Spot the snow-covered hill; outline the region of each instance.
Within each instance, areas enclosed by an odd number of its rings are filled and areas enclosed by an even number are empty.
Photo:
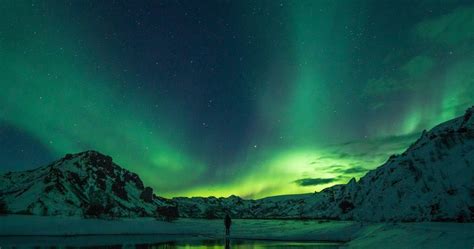
[[[243,200],[234,196],[227,198],[173,198],[178,204],[181,215],[187,217],[207,217],[212,210],[219,216],[226,212],[230,212],[234,217],[251,218],[321,218],[376,221],[474,221],[474,108],[467,109],[466,114],[437,126],[428,132],[424,131],[420,138],[403,153],[389,158],[387,162],[376,169],[369,172],[357,182],[354,178],[347,184],[334,186],[313,194],[283,196],[266,198],[259,200]]]
[[[111,157],[103,155],[94,151],[88,151],[76,154],[68,154],[63,158],[48,165],[32,170],[20,172],[11,172],[0,176],[0,198],[7,203],[9,212],[42,215],[84,215],[118,217],[149,216],[154,215],[157,206],[168,205],[170,201],[155,196],[152,189],[144,186],[138,175],[122,168],[113,162]]]
[[[442,221],[446,220],[469,221],[474,221],[474,107],[466,111],[465,115],[439,125],[428,132],[424,131],[419,139],[400,155],[390,157],[384,165],[368,173],[357,182],[353,181],[336,193],[334,197],[336,203],[347,202],[347,212],[343,214],[343,218],[350,218],[381,221],[388,220],[401,220],[410,221],[431,220]]]
[[[358,181],[352,179],[346,184],[334,186],[315,193],[300,195],[291,195],[270,197],[258,200],[245,200],[236,196],[226,198],[204,197],[166,199],[155,196],[152,189],[144,186],[139,177],[112,162],[112,158],[93,151],[89,151],[73,155],[69,155],[47,166],[28,171],[9,173],[0,176],[0,200],[4,200],[12,212],[46,215],[82,215],[90,213],[91,207],[100,206],[106,216],[134,217],[139,216],[153,216],[157,207],[166,206],[177,206],[181,217],[204,218],[219,218],[229,213],[235,218],[323,218],[349,220],[382,221],[474,221],[474,107],[467,110],[465,115],[444,123],[421,135],[421,137],[402,154],[390,157],[387,162],[376,169],[369,172]]]

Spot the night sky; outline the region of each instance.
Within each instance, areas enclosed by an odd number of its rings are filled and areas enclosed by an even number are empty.
[[[6,0],[0,6],[0,172],[23,170],[42,166],[68,153],[96,150],[113,157],[116,163],[136,173],[161,196],[227,196],[233,193],[250,199],[272,195],[312,192],[360,176],[384,162],[390,154],[400,153],[426,129],[463,113],[474,101],[474,4],[470,1],[362,1],[279,1],[275,0],[263,1],[36,1]]]

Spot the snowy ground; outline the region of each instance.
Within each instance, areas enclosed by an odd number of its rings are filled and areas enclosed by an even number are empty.
[[[397,224],[379,223],[361,224],[356,222],[340,221],[323,222],[319,221],[254,220],[233,220],[232,239],[253,239],[303,241],[334,241],[345,242],[342,248],[474,248],[474,223],[461,224],[451,223],[405,223]],[[223,237],[223,221],[216,220],[181,219],[172,223],[157,221],[151,218],[108,220],[83,219],[76,217],[51,217],[14,215],[10,216],[0,217],[0,246],[18,243],[27,244],[32,237],[21,237],[25,236],[74,236],[67,239],[71,241],[76,240],[89,245],[107,244],[111,239],[115,242],[135,240],[147,243],[177,240],[219,239]],[[48,241],[55,240],[61,241],[65,239],[60,237],[49,237]],[[75,235],[89,235],[87,240]],[[47,240],[43,237],[36,237],[35,241]]]

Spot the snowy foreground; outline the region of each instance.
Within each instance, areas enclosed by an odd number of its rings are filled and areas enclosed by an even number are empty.
[[[360,223],[347,221],[332,221],[328,222],[316,221],[261,220],[233,220],[232,239],[255,239],[301,241],[325,241],[344,242],[343,248],[474,248],[474,223],[400,223],[396,224],[382,223],[369,223],[361,225]],[[151,218],[143,218],[112,220],[104,220],[84,219],[76,217],[51,217],[14,215],[12,216],[0,217],[0,246],[34,243],[27,241],[35,237],[22,237],[26,236],[68,236],[67,241],[82,245],[98,245],[110,243],[111,239],[115,244],[124,241],[136,240],[149,243],[167,240],[196,239],[218,239],[223,237],[223,225],[221,220],[181,219],[172,223],[157,221]],[[48,240],[59,241],[65,240],[64,237],[48,237]],[[36,237],[34,242],[47,240],[43,237]],[[87,239],[81,239],[81,235],[89,235]]]

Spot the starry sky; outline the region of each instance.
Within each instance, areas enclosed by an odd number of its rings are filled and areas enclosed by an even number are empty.
[[[462,114],[474,101],[474,4],[470,1],[441,0],[425,1],[381,1],[377,0],[337,1],[322,0],[190,1],[39,1],[5,0],[0,7],[0,172],[30,169],[44,165],[68,153],[96,150],[113,157],[116,163],[136,173],[161,196],[227,196],[234,194],[247,198],[258,198],[273,195],[314,192],[359,176],[383,163],[389,155],[401,152],[420,135],[421,131]]]

